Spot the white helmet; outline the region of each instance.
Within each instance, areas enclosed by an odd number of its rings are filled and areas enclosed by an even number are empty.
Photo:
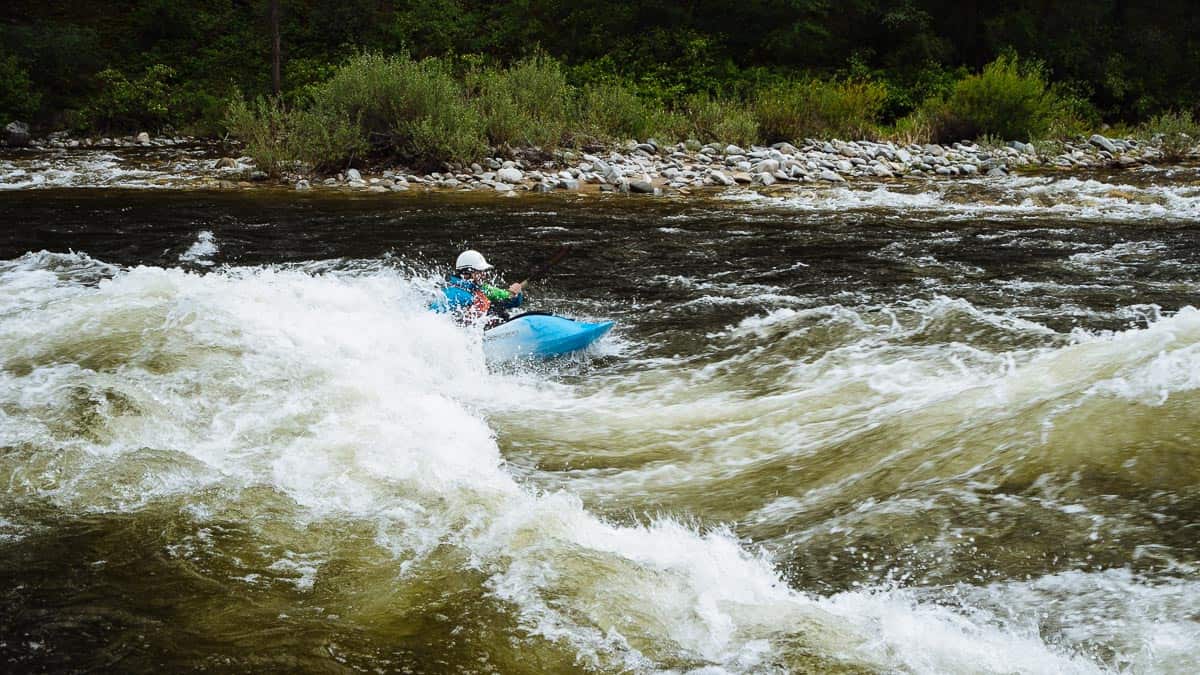
[[[479,271],[486,271],[494,268],[488,263],[482,254],[474,250],[466,250],[457,257],[455,264],[456,271],[468,270]]]

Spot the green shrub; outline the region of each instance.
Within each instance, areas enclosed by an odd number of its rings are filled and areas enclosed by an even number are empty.
[[[924,144],[932,143],[932,126],[926,111],[919,109],[895,121],[892,127],[883,135],[899,145]]]
[[[133,80],[117,69],[108,68],[97,74],[101,90],[87,102],[83,111],[83,120],[93,128],[108,131],[122,131],[157,130],[174,121],[173,110],[176,94],[169,82],[176,72],[164,64],[156,64],[147,68],[141,76]]]
[[[986,134],[1010,140],[1034,140],[1045,137],[1053,131],[1067,133],[1083,125],[1076,124],[1073,102],[1062,96],[1046,82],[1041,68],[1035,64],[1022,64],[1016,57],[1002,56],[986,66],[980,74],[970,75],[958,81],[947,98],[927,101],[924,109],[931,122],[933,140],[942,143],[974,138]]]
[[[1145,139],[1157,142],[1165,158],[1172,161],[1177,161],[1188,155],[1200,142],[1200,122],[1196,121],[1190,112],[1167,112],[1154,117],[1139,128],[1137,135]]]
[[[580,117],[586,134],[602,140],[646,139],[665,127],[668,120],[665,110],[641,99],[632,87],[621,83],[607,82],[590,85],[584,88],[580,101],[581,110]]]
[[[554,59],[544,56],[536,56],[521,61],[507,69],[489,68],[475,70],[468,74],[467,86],[475,95],[474,102],[483,119],[489,141],[494,145],[508,144],[528,146],[555,147],[562,143],[571,121],[571,111],[574,94],[559,63]]]
[[[231,133],[246,143],[248,152],[263,168],[276,173],[299,164],[315,170],[334,169],[365,153],[393,156],[431,167],[447,161],[469,161],[481,157],[487,150],[481,117],[466,98],[463,88],[452,75],[446,62],[434,59],[415,61],[405,56],[388,57],[364,53],[341,66],[328,81],[315,86],[292,108],[260,100],[251,105],[238,98],[230,108],[225,121]]]
[[[703,142],[717,142],[732,143],[745,146],[756,143],[759,139],[759,127],[754,115],[744,104],[712,97],[706,94],[695,94],[685,100],[683,108],[687,127],[684,134]]]
[[[385,56],[374,54],[364,54],[354,58],[338,69],[330,80],[312,89],[311,111],[323,119],[356,123],[375,151],[430,165],[448,161],[468,161],[482,157],[487,148],[482,119],[467,99],[463,88],[452,74],[448,62],[433,58],[417,61],[405,56]]]
[[[41,94],[35,91],[29,78],[28,71],[16,57],[0,52],[0,127],[15,119],[27,121],[38,111],[41,105]]]
[[[354,121],[309,110],[285,108],[281,102],[258,98],[252,105],[236,95],[230,104],[224,121],[231,134],[243,141],[248,155],[254,159],[259,168],[275,176],[286,170],[306,171],[311,170],[325,171],[339,168],[367,149],[368,145]]]
[[[879,131],[877,125],[888,93],[884,84],[867,80],[834,80],[806,79],[767,86],[757,92],[754,102],[755,115],[762,135],[767,142],[789,141],[796,142],[808,137],[838,137],[846,139],[863,139],[877,136]]]

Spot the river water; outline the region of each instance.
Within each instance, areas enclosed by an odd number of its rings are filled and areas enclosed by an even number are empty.
[[[1102,175],[874,185],[764,194],[741,192],[679,201],[597,196],[351,195],[170,190],[46,189],[0,193],[0,654],[7,670],[486,673],[607,672],[1196,673],[1200,668],[1200,310],[1200,172],[1187,168]],[[618,325],[592,352],[546,364],[487,365],[478,335],[423,310],[445,266],[463,246],[479,247],[511,279],[565,243],[572,255],[531,293],[531,307]]]

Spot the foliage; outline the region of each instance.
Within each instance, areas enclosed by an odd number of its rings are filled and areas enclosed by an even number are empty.
[[[41,95],[34,90],[26,67],[14,56],[0,52],[0,127],[15,119],[27,120],[38,111],[41,104]]]
[[[716,98],[706,94],[695,94],[686,99],[683,106],[683,116],[687,121],[686,135],[702,142],[722,142],[748,146],[759,140],[759,132],[758,123],[753,114],[746,106],[736,101]]]
[[[1138,133],[1144,139],[1157,142],[1165,158],[1174,161],[1181,159],[1195,150],[1200,141],[1200,121],[1195,120],[1190,112],[1173,112],[1164,113],[1153,118],[1139,128]]]
[[[761,134],[767,142],[798,141],[808,137],[836,137],[856,140],[877,136],[880,113],[887,96],[886,87],[881,83],[864,80],[825,80],[813,78],[793,81],[766,87],[758,92],[753,103]]]
[[[583,91],[580,102],[582,123],[586,134],[602,140],[644,139],[654,135],[664,127],[666,113],[664,109],[642,100],[631,86],[615,81],[587,86]]]
[[[95,128],[107,131],[122,131],[157,130],[173,121],[173,111],[175,92],[169,81],[175,74],[174,68],[161,64],[155,64],[146,68],[140,77],[131,80],[125,73],[111,68],[101,71],[97,76],[100,86],[99,92],[88,101],[83,113],[84,118]]]
[[[225,122],[231,133],[243,141],[247,152],[259,167],[275,175],[287,170],[329,170],[338,168],[366,149],[367,145],[357,126],[349,120],[332,118],[310,110],[292,109],[285,108],[282,103],[258,97],[253,103],[248,103],[239,96],[235,96],[228,108]]]
[[[363,54],[353,58],[337,70],[331,79],[312,90],[311,112],[331,123],[354,123],[376,151],[393,152],[403,158],[422,162],[469,161],[478,158],[486,151],[483,120],[467,99],[463,87],[451,72],[447,61],[431,58],[418,61],[404,55],[387,57],[377,54]]]
[[[1057,121],[1069,119],[1071,112],[1070,105],[1047,84],[1040,65],[1027,63],[1023,64],[1017,58],[1005,55],[986,65],[981,73],[958,80],[948,98],[932,100],[926,104],[926,111],[931,121],[934,141],[945,142],[975,138],[980,135],[993,135],[1012,140],[1030,140],[1044,137]]]
[[[509,68],[492,67],[474,70],[467,77],[468,88],[475,93],[475,105],[484,120],[489,141],[495,145],[556,146],[562,143],[570,125],[574,93],[559,62],[542,54],[521,61]]]

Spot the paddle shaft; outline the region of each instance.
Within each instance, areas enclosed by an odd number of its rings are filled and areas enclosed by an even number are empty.
[[[522,286],[532,281],[539,280],[548,274],[551,268],[559,263],[567,256],[570,251],[570,245],[563,245],[549,259],[529,273],[525,279],[520,282]]]

